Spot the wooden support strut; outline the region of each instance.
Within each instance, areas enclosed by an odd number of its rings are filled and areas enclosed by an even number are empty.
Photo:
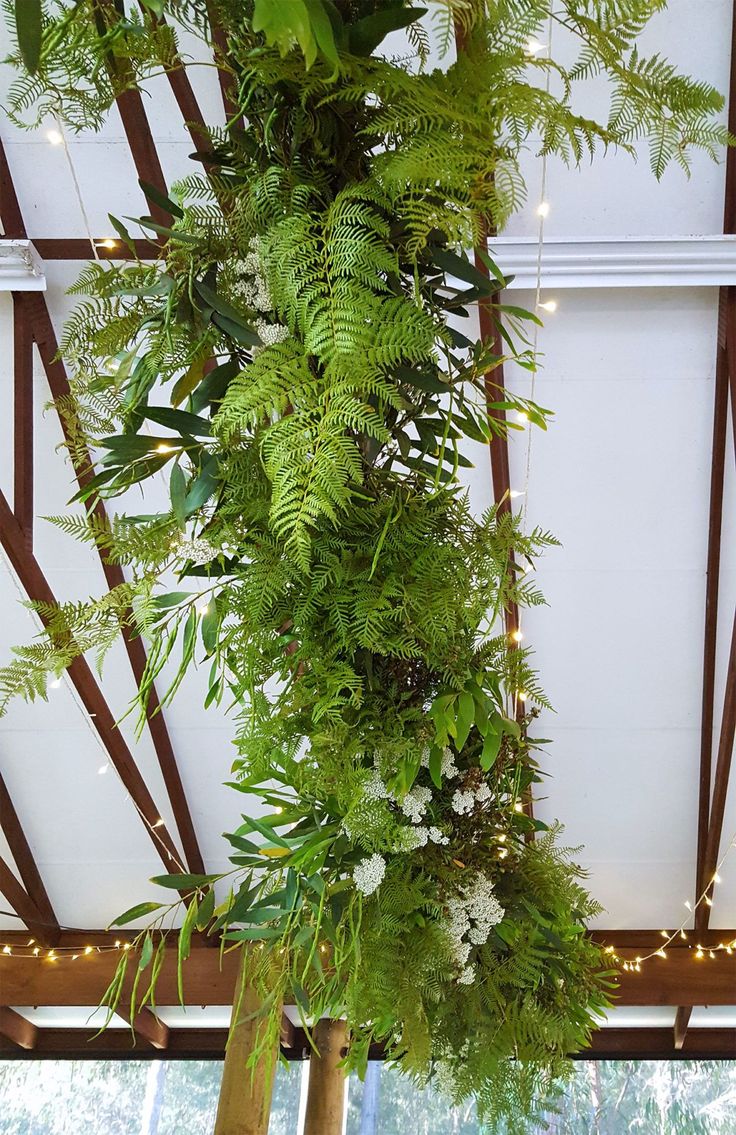
[[[61,933],[60,927],[31,850],[4,780],[0,774],[0,824],[15,862],[29,901],[36,910],[28,926],[41,943],[48,946],[57,946]]]
[[[307,1102],[303,1135],[342,1135],[344,1116],[346,1077],[344,1071],[340,1066],[345,1054],[347,1025],[343,1020],[321,1019],[316,1025],[313,1032],[313,1038],[318,1054],[311,1052],[310,1059]]]

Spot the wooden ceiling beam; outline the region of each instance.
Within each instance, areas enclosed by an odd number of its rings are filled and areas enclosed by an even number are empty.
[[[668,948],[666,959],[655,958],[647,962],[640,973],[622,971],[614,998],[615,1006],[736,1005],[736,955],[718,951],[713,961],[707,956],[701,961],[696,960],[694,951],[684,946]],[[109,983],[118,957],[116,949],[102,953],[94,952],[73,962],[66,956],[60,956],[58,961],[0,953],[0,984],[4,999],[15,1005],[97,1005]],[[238,968],[238,951],[227,951],[220,962],[219,953],[197,942],[184,968],[184,992],[187,1005],[231,1005],[236,984]],[[174,938],[166,951],[157,987],[157,1004],[162,1006],[179,1004],[176,943]],[[636,948],[621,948],[618,956],[633,962],[637,953]],[[63,935],[57,951],[67,945],[68,938]],[[9,941],[8,935],[0,933],[0,943]],[[126,980],[133,982],[133,972]]]
[[[186,867],[193,873],[205,873],[205,866],[164,715],[154,686],[151,690],[147,710],[147,723],[181,840]],[[38,348],[53,398],[57,401],[69,395],[69,384],[64,365],[58,354],[58,345],[46,299],[42,293],[14,297],[14,307],[20,300],[21,308],[20,322],[24,336],[31,334]],[[6,208],[13,225],[26,232],[5,153],[0,140],[0,210]],[[16,434],[15,442],[16,468],[20,465],[31,480],[30,496],[32,509],[32,455],[29,469],[27,451],[32,452],[32,405],[29,398],[24,407],[20,435]],[[126,628],[123,639],[136,682],[139,686],[147,666],[147,658],[142,639]],[[121,565],[112,563],[100,549],[100,558],[108,587],[112,589],[125,581]],[[92,462],[89,456],[73,466],[80,487],[84,486],[92,474]],[[98,502],[93,511],[101,518],[106,518],[103,502]],[[69,441],[68,424],[61,417],[62,430]],[[27,527],[21,525],[27,546],[30,540]],[[90,244],[84,241],[87,258]],[[29,529],[32,533],[32,510]]]
[[[13,506],[15,515],[24,532],[27,545],[30,551],[33,545],[34,495],[33,490],[34,468],[33,421],[33,335],[26,304],[25,293],[16,293],[13,298],[13,362],[14,384],[14,443]]]
[[[90,241],[85,238],[65,238],[39,237],[31,239],[39,256],[46,261],[70,261],[89,262],[91,255]],[[155,242],[141,239],[133,241],[135,256],[122,241],[115,239],[115,245],[111,248],[96,246],[99,259],[105,261],[131,261],[137,259],[153,261],[161,255],[161,246]],[[113,239],[101,234],[100,239]]]
[[[99,686],[86,660],[80,656],[71,663],[67,672],[113,765],[116,769],[135,806],[144,820],[150,837],[167,871],[175,872],[182,870],[181,856],[167,829]],[[56,599],[36,559],[27,549],[21,529],[4,496],[0,492],[0,541],[23,588],[29,597],[49,605],[56,605]]]
[[[729,733],[731,751],[734,737],[733,721],[736,708],[734,669],[736,642],[736,611],[734,622],[715,777],[712,770],[716,657],[726,437],[729,391],[736,440],[736,288],[722,287],[719,294],[719,313],[716,363],[706,579],[697,839],[696,879],[697,900],[711,885],[721,838],[732,752],[725,751]],[[724,234],[736,234],[736,152],[727,146],[723,226]],[[731,23],[730,74],[728,104],[728,129],[736,132],[736,4],[733,0]],[[681,1050],[686,1042],[691,1009],[686,1003],[678,1007],[674,1029],[673,1044]],[[702,902],[696,906],[694,924],[700,934],[708,927],[711,906]]]
[[[22,1050],[31,1051],[35,1048],[38,1036],[38,1030],[34,1024],[13,1009],[7,1006],[0,1006],[0,1037],[4,1038]]]
[[[136,1042],[128,1029],[112,1028],[100,1034],[90,1028],[36,1028],[33,1049],[24,1048],[5,1036],[0,1026],[0,1056],[4,1059],[73,1059],[152,1060],[223,1059],[228,1036],[227,1028],[171,1028],[167,1049],[154,1049]],[[593,1032],[590,1047],[569,1055],[575,1060],[627,1060],[734,1059],[736,1055],[736,1028],[699,1028],[690,1030],[684,1049],[675,1050],[672,1045],[672,1031],[668,1028],[619,1028],[607,1027]],[[310,1050],[301,1028],[294,1028],[294,1045],[282,1044],[282,1053],[290,1061],[308,1058]],[[380,1059],[380,1052],[371,1052],[371,1059]]]
[[[45,945],[54,946],[59,935],[54,934],[53,929],[46,924],[41,913],[4,859],[0,856],[0,894],[4,895],[13,910],[35,938]],[[25,943],[29,939],[25,935]]]
[[[29,899],[33,903],[39,919],[34,919],[34,934],[44,944],[51,946],[58,944],[61,932],[59,924],[30,847],[2,775],[0,773],[0,824]]]

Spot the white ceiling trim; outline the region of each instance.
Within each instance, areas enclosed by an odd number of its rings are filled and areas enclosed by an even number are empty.
[[[0,291],[46,290],[46,281],[42,262],[31,242],[20,240],[0,240]]]
[[[719,234],[711,236],[574,238],[570,239],[543,239],[541,264],[541,284],[544,289],[638,287],[698,287],[736,284],[736,236]],[[530,238],[520,239],[500,236],[492,239],[491,253],[505,275],[514,275],[510,289],[535,289],[537,280],[538,240]]]

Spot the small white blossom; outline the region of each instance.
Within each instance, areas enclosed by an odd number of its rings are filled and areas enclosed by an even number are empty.
[[[356,865],[353,872],[353,878],[357,889],[366,896],[372,894],[380,885],[385,875],[386,863],[382,856],[376,853]]]
[[[390,795],[382,778],[377,770],[373,770],[363,786],[363,794],[367,799],[376,800],[387,799]]]
[[[449,747],[445,747],[442,751],[440,771],[443,778],[452,779],[459,774],[459,770],[456,765],[455,760],[455,755]],[[430,760],[430,749],[426,748],[422,754],[421,763],[423,767],[428,768]]]
[[[401,804],[401,808],[404,814],[411,819],[412,823],[418,824],[423,818],[425,814],[427,806],[432,797],[432,793],[430,789],[422,786],[414,786],[406,795]]]
[[[457,983],[462,984],[472,984],[475,982],[476,974],[476,969],[474,965],[470,964],[465,967],[457,978]]]
[[[215,547],[203,538],[197,538],[190,541],[182,542],[176,549],[178,553],[181,557],[189,560],[196,565],[202,565],[210,562],[219,555],[219,549]]]
[[[289,337],[289,329],[284,325],[277,323],[270,323],[262,319],[255,319],[254,324],[255,328],[264,346],[270,346],[282,342]]]
[[[484,781],[475,792],[475,797],[476,801],[481,802],[488,800],[492,797],[492,792],[490,786]]]
[[[439,845],[448,845],[450,841],[448,836],[443,833],[437,826],[431,826],[428,833],[428,837],[430,841]]]
[[[473,809],[475,802],[475,795],[473,791],[465,791],[458,789],[453,793],[451,803],[452,809],[458,814],[470,813]]]
[[[429,837],[429,832],[427,828],[420,826],[403,828],[400,833],[400,845],[399,850],[410,851],[414,850],[427,844]]]

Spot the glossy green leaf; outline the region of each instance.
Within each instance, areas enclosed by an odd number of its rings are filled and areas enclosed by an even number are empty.
[[[40,60],[43,22],[42,0],[15,0],[14,8],[16,29],[19,48],[25,67],[31,75],[35,74]]]
[[[121,915],[114,919],[111,925],[116,926],[121,926],[148,915],[157,911],[163,909],[162,904],[155,902],[142,902],[129,909]]]

